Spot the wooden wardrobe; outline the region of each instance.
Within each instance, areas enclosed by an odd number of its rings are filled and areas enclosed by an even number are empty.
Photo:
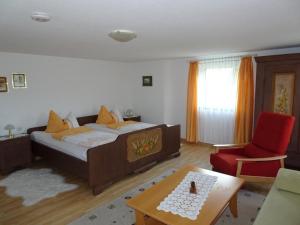
[[[300,54],[288,54],[284,55],[277,55],[269,56],[255,57],[257,64],[256,80],[255,95],[255,107],[254,120],[256,125],[256,123],[260,112],[265,111],[273,112],[274,108],[274,101],[275,79],[276,75],[278,80],[278,75],[282,77],[285,76],[294,77],[294,88],[288,89],[290,90],[295,89],[289,93],[293,93],[293,106],[291,110],[296,119],[294,129],[287,153],[288,157],[285,162],[287,168],[300,169],[300,128],[299,124],[300,114]],[[292,76],[291,74],[296,74]]]

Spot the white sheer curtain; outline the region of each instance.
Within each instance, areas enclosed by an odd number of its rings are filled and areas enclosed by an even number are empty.
[[[199,140],[206,143],[219,144],[233,143],[234,137],[234,129],[236,109],[237,93],[237,77],[240,61],[240,57],[229,57],[231,58],[211,59],[201,61],[199,65],[198,94],[199,130]]]

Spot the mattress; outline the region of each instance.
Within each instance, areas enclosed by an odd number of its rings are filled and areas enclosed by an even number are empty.
[[[99,124],[93,123],[85,124],[85,126],[92,128],[95,130],[108,132],[113,133],[119,135],[126,133],[132,132],[133,131],[140,130],[152,127],[157,126],[156,124],[152,124],[140,122],[137,123],[129,124],[128,124],[124,126],[117,129],[113,129],[106,127],[106,125]]]

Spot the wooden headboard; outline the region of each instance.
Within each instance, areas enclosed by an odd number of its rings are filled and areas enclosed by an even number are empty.
[[[89,115],[91,116],[78,117],[77,119],[80,126],[81,126],[88,123],[95,123],[97,119],[97,116],[99,115]],[[35,127],[27,129],[27,133],[30,134],[35,131],[42,131],[46,130],[46,126],[41,126],[39,127]]]
[[[97,119],[98,115],[89,115],[91,116],[78,117],[77,119],[80,126],[84,125],[88,123],[95,123]]]

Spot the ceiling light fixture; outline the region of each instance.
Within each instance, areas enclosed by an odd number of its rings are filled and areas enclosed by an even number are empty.
[[[118,30],[114,30],[108,34],[108,36],[117,41],[122,42],[126,42],[130,41],[138,36],[137,35],[135,32],[129,30],[117,29]]]
[[[50,21],[51,18],[49,14],[44,12],[33,12],[31,16],[32,20],[39,22],[46,22]]]

